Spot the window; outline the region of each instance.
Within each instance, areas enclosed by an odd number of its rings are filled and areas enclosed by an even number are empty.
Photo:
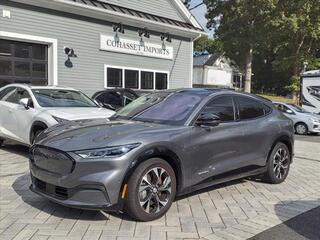
[[[264,115],[264,112],[263,105],[259,102],[253,99],[246,97],[237,97],[237,100],[239,105],[239,109],[240,119],[243,120],[252,119],[260,117]]]
[[[139,95],[137,95],[133,92],[127,90],[123,92],[123,98],[124,106],[128,105],[130,103],[139,97],[137,96]]]
[[[112,68],[108,68],[107,71],[107,79],[108,87],[122,87],[122,69]]]
[[[215,115],[219,116],[222,122],[234,121],[235,117],[234,110],[234,106],[232,97],[224,96],[226,97],[220,97],[216,99],[215,99],[211,102],[204,108],[203,112],[215,114]]]
[[[154,89],[154,73],[152,72],[141,71],[141,89]]]
[[[156,89],[159,90],[167,89],[167,76],[169,76],[165,73],[156,73]]]
[[[7,97],[8,93],[12,92],[17,88],[13,87],[10,87],[6,88],[0,92],[0,100],[3,100]]]
[[[133,70],[125,70],[125,88],[129,88],[138,89],[139,87],[139,71]]]
[[[35,85],[47,85],[48,81],[48,46],[46,45],[15,41],[7,40],[0,39],[0,87],[4,86],[11,83],[25,83]]]
[[[38,103],[41,107],[98,107],[92,100],[81,92],[72,90],[58,89],[33,89],[32,91]]]
[[[158,92],[144,95],[118,111],[114,117],[117,118],[131,119],[135,119],[139,121],[144,121],[162,123],[177,125],[182,125],[190,115],[199,104],[203,98],[203,96],[198,95],[190,93],[177,92],[173,93],[163,92]]]
[[[17,104],[19,104],[19,101],[24,98],[32,99],[31,98],[29,94],[26,89],[20,88],[16,88],[8,93],[4,98],[5,101]]]
[[[112,88],[121,87],[134,89],[153,90],[161,90],[168,89],[168,76],[169,76],[168,72],[163,72],[154,70],[136,69],[121,67],[106,66],[105,86]]]
[[[123,106],[122,101],[121,93],[119,92],[106,92],[104,93],[103,93],[96,98],[98,102],[99,102],[103,104],[109,104],[116,107],[121,107]]]

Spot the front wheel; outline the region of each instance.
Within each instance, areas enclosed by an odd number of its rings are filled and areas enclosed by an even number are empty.
[[[306,124],[302,123],[297,123],[295,126],[295,132],[299,135],[306,135],[308,132],[308,128]]]
[[[291,154],[288,148],[285,144],[281,143],[278,143],[274,148],[271,153],[269,157],[267,167],[267,171],[265,174],[265,178],[269,183],[276,184],[282,183],[287,177],[288,176],[291,160]]]
[[[158,158],[154,158],[146,161],[139,165],[130,178],[128,184],[128,193],[126,199],[126,212],[135,219],[141,221],[151,221],[161,217],[167,212],[175,198],[176,192],[176,178],[173,168],[165,161]]]

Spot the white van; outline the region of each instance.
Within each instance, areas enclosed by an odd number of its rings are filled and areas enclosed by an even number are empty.
[[[301,75],[301,88],[300,99],[302,107],[308,111],[312,113],[315,113],[320,114],[320,70],[316,70],[314,71],[310,71],[306,72]]]

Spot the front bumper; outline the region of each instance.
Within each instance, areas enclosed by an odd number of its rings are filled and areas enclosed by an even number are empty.
[[[129,164],[127,159],[117,158],[90,160],[82,159],[74,153],[66,153],[75,161],[71,172],[66,171],[61,174],[60,175],[55,167],[54,172],[47,171],[55,164],[47,164],[48,169],[44,169],[46,166],[46,162],[41,162],[41,168],[30,158],[30,172],[32,182],[30,188],[32,191],[50,200],[63,205],[76,208],[97,210],[120,211],[122,205],[119,201],[120,192],[122,187],[122,182]],[[57,165],[61,164],[57,158],[53,161],[57,161]]]
[[[320,133],[320,123],[313,123],[312,125],[312,129],[311,127],[309,131],[313,133]]]

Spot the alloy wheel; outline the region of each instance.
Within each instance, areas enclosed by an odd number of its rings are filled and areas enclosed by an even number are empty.
[[[145,212],[149,214],[153,214],[158,213],[167,205],[170,199],[172,190],[171,185],[171,179],[169,174],[164,168],[160,167],[155,167],[148,171],[143,177],[140,183],[139,188],[139,201],[140,205]]]
[[[299,135],[303,135],[307,133],[307,129],[305,125],[303,124],[298,124],[296,127],[296,131]]]
[[[273,163],[273,167],[274,173],[277,179],[281,179],[287,175],[287,173],[289,166],[290,161],[289,154],[286,149],[282,148],[279,148],[275,154],[274,156]]]

